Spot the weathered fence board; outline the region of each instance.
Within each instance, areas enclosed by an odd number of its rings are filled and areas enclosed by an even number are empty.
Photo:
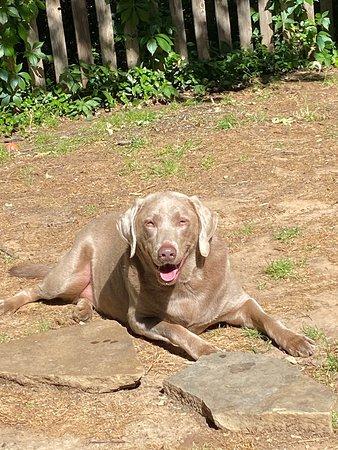
[[[246,49],[252,48],[251,40],[252,34],[251,15],[250,4],[250,0],[236,0],[237,6],[238,22],[241,48]]]
[[[209,46],[207,25],[205,4],[205,0],[192,0],[192,6],[194,21],[194,25],[198,56],[202,60],[206,60],[210,59],[209,50]]]
[[[105,0],[95,0],[95,4],[98,23],[99,34],[102,62],[107,65],[112,69],[116,69],[117,65],[114,38],[114,30],[112,18],[111,8],[109,4],[107,4]]]
[[[308,4],[305,0],[304,3],[304,7],[307,13],[307,15],[310,20],[314,20],[314,7],[313,3],[312,5]]]
[[[260,29],[262,37],[262,44],[266,46],[271,50],[273,47],[272,39],[273,35],[272,24],[272,16],[271,12],[266,9],[267,7],[268,0],[258,0],[259,14],[259,19]]]
[[[137,65],[139,60],[139,47],[138,38],[137,27],[130,23],[126,23],[124,30],[125,34],[126,44],[126,55],[128,68],[131,68]]]
[[[228,0],[215,0],[215,10],[217,27],[220,53],[224,53],[225,47],[230,48],[232,47],[231,30],[230,18],[229,13]]]
[[[61,13],[60,0],[46,0],[46,10],[51,42],[56,80],[58,83],[60,75],[64,72],[68,65],[68,61],[65,37]]]
[[[188,59],[188,55],[186,38],[186,34],[184,20],[182,4],[182,0],[169,0],[170,10],[173,24],[175,28],[175,49],[183,58]]]
[[[34,86],[41,87],[45,87],[45,76],[43,62],[42,60],[39,60],[37,65],[36,67],[32,67],[29,65],[30,74],[32,78],[33,84]],[[36,21],[37,20],[33,19],[30,24],[30,27],[27,39],[29,44],[33,47],[33,44],[39,41],[39,36]]]
[[[93,64],[93,59],[89,27],[88,16],[86,5],[86,0],[71,0],[71,4],[74,24],[76,37],[76,41],[79,61],[82,61],[88,64]]]
[[[210,56],[208,32],[208,26],[216,22],[220,53],[223,54],[232,47],[237,27],[234,23],[236,17],[238,26],[240,46],[244,49],[252,48],[252,34],[251,7],[258,8],[259,16],[259,26],[263,44],[273,50],[273,26],[271,12],[267,10],[268,0],[230,0],[203,0],[191,0],[185,3],[181,0],[165,0],[170,8],[170,12],[175,31],[174,37],[175,49],[183,58],[188,59],[187,33],[191,30],[186,30],[183,5],[189,4],[192,8],[194,30],[195,34],[198,58],[202,60],[209,60]],[[46,10],[52,49],[56,81],[59,81],[60,74],[64,72],[68,65],[67,51],[61,9],[61,0],[46,0]],[[114,25],[110,3],[106,0],[95,0],[95,6],[100,44],[102,62],[113,69],[117,68],[117,56],[115,48]],[[89,63],[93,62],[87,6],[94,7],[94,0],[71,0],[72,13],[75,27],[77,49],[79,60]],[[135,67],[140,61],[140,52],[138,34],[138,27],[129,22],[124,25],[124,32],[126,55],[127,68]],[[338,25],[334,23],[334,0],[320,0],[319,5],[322,12],[328,10],[331,21],[330,32],[334,35],[334,28]],[[37,68],[30,68],[31,73],[34,84],[38,86],[45,86],[44,67],[41,60]],[[39,40],[36,23],[32,21],[32,26],[29,35],[29,42],[33,43]],[[314,7],[303,0],[306,13],[310,19],[314,19]],[[156,0],[152,0],[152,14],[154,18],[158,15],[160,2]],[[237,9],[237,15],[231,18],[229,8],[233,3]],[[209,7],[208,14],[214,9],[215,17],[207,20],[206,1]]]

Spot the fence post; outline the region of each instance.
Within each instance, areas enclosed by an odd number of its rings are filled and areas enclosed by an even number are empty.
[[[241,48],[248,49],[252,48],[251,40],[252,34],[251,15],[250,4],[250,0],[236,0],[237,6],[238,20],[240,39]]]
[[[88,64],[93,64],[93,57],[91,47],[91,42],[89,28],[88,15],[86,5],[86,0],[71,0],[71,4],[74,24],[76,37],[77,48],[79,61],[82,61]]]
[[[268,0],[258,0],[259,13],[259,17],[260,29],[262,37],[262,44],[266,46],[271,51],[273,47],[272,39],[273,35],[272,24],[272,16],[271,12],[266,9]]]
[[[29,69],[32,79],[34,86],[41,87],[45,87],[45,76],[43,64],[43,61],[40,59],[35,67],[32,67],[29,63]],[[27,39],[28,42],[32,47],[34,43],[39,41],[38,29],[37,28],[36,19],[34,18],[30,23],[30,27]]]
[[[124,30],[126,41],[126,49],[127,65],[129,69],[137,65],[139,58],[139,49],[137,27],[129,22],[125,24]]]
[[[228,4],[228,0],[215,0],[215,9],[217,28],[218,32],[219,48],[221,53],[224,53],[224,42],[228,48],[232,48],[231,29]]]
[[[304,1],[304,7],[306,11],[309,20],[314,20],[314,5],[312,4],[308,4],[308,3]]]
[[[181,57],[187,60],[188,59],[188,55],[185,29],[183,11],[182,4],[182,0],[169,0],[170,10],[173,24],[176,28],[175,35],[175,48],[177,52],[181,55]]]
[[[102,62],[110,67],[110,68],[115,69],[117,68],[116,54],[115,50],[114,35],[113,21],[112,20],[111,8],[109,4],[107,4],[105,0],[95,0],[95,4],[98,23],[100,46],[102,54]]]
[[[209,47],[206,16],[205,0],[192,0],[192,7],[194,19],[194,24],[198,55],[201,60],[209,60],[210,58],[209,51]]]
[[[60,75],[64,72],[68,65],[67,51],[61,13],[60,0],[46,0],[46,10],[51,42],[55,72],[56,82],[59,82]]]

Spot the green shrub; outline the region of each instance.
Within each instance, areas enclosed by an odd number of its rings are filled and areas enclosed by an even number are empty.
[[[253,35],[254,48],[250,50],[235,49],[224,56],[219,55],[208,61],[195,60],[192,54],[188,62],[172,51],[172,28],[167,18],[169,14],[162,3],[158,2],[159,9],[154,9],[153,0],[134,1],[118,0],[118,13],[122,25],[128,21],[138,25],[143,65],[127,70],[113,70],[102,65],[92,64],[70,65],[60,79],[59,85],[49,85],[46,91],[32,89],[30,75],[23,71],[22,59],[27,59],[32,67],[36,66],[39,60],[45,57],[41,50],[42,43],[37,42],[32,47],[27,40],[30,21],[45,4],[40,0],[2,0],[0,8],[0,134],[7,134],[33,126],[53,123],[61,116],[92,116],[98,108],[112,109],[117,103],[127,104],[136,101],[157,101],[166,102],[186,91],[191,91],[194,95],[201,96],[208,92],[243,88],[257,79],[281,74],[300,68],[320,68],[324,66],[337,65],[337,51],[328,32],[330,22],[327,12],[315,14],[315,20],[308,20],[304,6],[304,0],[269,0],[268,6],[271,12],[274,25],[274,50],[270,51],[260,43],[259,30],[255,29]],[[257,24],[257,13],[253,13],[253,22]],[[312,0],[305,1],[312,4]]]

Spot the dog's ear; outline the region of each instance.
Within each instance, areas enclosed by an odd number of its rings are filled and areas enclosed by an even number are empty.
[[[209,256],[210,247],[209,243],[217,228],[218,218],[217,214],[213,212],[202,203],[197,196],[193,196],[189,198],[193,205],[198,216],[200,225],[199,238],[199,250],[202,256],[205,257]]]
[[[136,239],[135,222],[136,216],[140,208],[143,203],[143,199],[136,199],[134,205],[130,208],[123,214],[120,217],[117,222],[117,228],[123,238],[127,241],[130,246],[130,259],[135,255],[136,247]]]

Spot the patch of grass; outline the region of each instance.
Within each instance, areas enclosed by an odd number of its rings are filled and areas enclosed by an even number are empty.
[[[2,145],[0,145],[0,165],[4,163],[9,159],[10,159],[10,155],[6,148]]]
[[[213,155],[207,155],[202,158],[201,163],[202,168],[206,170],[210,170],[215,164],[215,159]]]
[[[30,186],[33,182],[34,170],[35,170],[34,166],[28,165],[27,165],[20,168],[20,175],[23,180],[25,183],[26,184]]]
[[[299,120],[303,120],[307,122],[313,122],[318,120],[319,118],[315,111],[312,111],[309,107],[309,106],[304,107],[306,108],[302,108],[294,114],[295,118]]]
[[[267,288],[267,283],[264,281],[262,281],[258,283],[257,288],[259,290],[263,290]]]
[[[332,87],[330,86],[333,86],[338,85],[338,78],[337,74],[326,74],[324,79],[323,82],[324,85]]]
[[[251,224],[247,224],[238,230],[237,234],[239,235],[246,236],[250,236],[254,231],[254,226]]]
[[[265,336],[258,330],[256,329],[246,328],[246,327],[242,329],[242,331],[245,337],[248,337],[252,339],[261,339]]]
[[[140,168],[139,162],[136,160],[134,156],[132,156],[128,155],[128,156],[124,158],[124,164],[123,168],[119,171],[119,174],[123,176],[127,175],[135,171]]]
[[[336,374],[338,373],[338,355],[334,354],[333,352],[329,352],[327,355],[326,360],[324,363],[324,368],[329,372]]]
[[[294,270],[294,264],[290,259],[286,258],[280,258],[282,259],[275,260],[270,263],[265,270],[265,273],[275,280],[284,279],[288,278],[293,274]]]
[[[337,430],[338,428],[338,411],[332,411],[331,420],[332,422],[332,426],[334,430]]]
[[[286,126],[290,126],[294,121],[294,118],[290,117],[275,117],[271,119],[272,123],[277,124],[281,124]]]
[[[248,161],[249,160],[249,156],[245,154],[241,154],[243,155],[240,155],[239,160],[239,162],[243,163]]]
[[[155,165],[151,167],[151,173],[159,177],[166,177],[172,175],[174,175],[181,171],[181,164],[177,161],[169,159],[165,159],[160,162],[160,163]]]
[[[40,135],[35,138],[36,149],[40,154],[45,155],[59,156],[67,154],[77,149],[81,145],[85,144],[88,142],[85,136],[61,136],[53,135],[52,137],[48,135]]]
[[[245,121],[251,123],[262,123],[267,121],[267,115],[264,111],[260,111],[254,114],[248,113],[244,116],[246,117]]]
[[[302,328],[302,333],[303,331],[304,335],[316,341],[321,340],[325,340],[325,333],[320,329],[317,326],[305,325]]]
[[[294,238],[300,234],[300,229],[297,227],[285,227],[287,228],[283,228],[275,234],[275,239],[280,241],[285,242]]]
[[[46,332],[50,330],[51,328],[51,322],[47,320],[42,320],[37,323],[36,331],[40,333],[41,332]]]
[[[98,209],[97,205],[93,204],[89,204],[84,206],[83,211],[86,216],[92,216],[98,213]]]
[[[10,337],[7,333],[3,332],[1,332],[0,335],[0,344],[4,343],[9,342],[10,338]]]
[[[228,94],[224,94],[221,99],[220,104],[225,105],[234,105],[236,104],[236,100],[230,95]]]
[[[238,123],[236,118],[233,114],[229,114],[225,116],[220,120],[219,121],[217,125],[217,128],[223,130],[228,130],[234,128],[237,124]]]
[[[191,140],[186,140],[183,144],[179,145],[168,145],[160,149],[157,153],[158,158],[158,162],[151,166],[149,168],[150,175],[154,175],[160,177],[165,177],[178,174],[182,169],[181,160],[191,148],[195,146],[195,143]]]
[[[144,126],[150,124],[160,117],[156,112],[133,108],[129,110],[124,111],[120,111],[114,114],[108,118],[108,122],[113,126],[117,128],[122,128],[126,125],[134,124],[138,126]]]
[[[147,140],[143,138],[139,137],[134,137],[131,142],[130,147],[133,150],[137,150],[146,146],[147,142]]]

